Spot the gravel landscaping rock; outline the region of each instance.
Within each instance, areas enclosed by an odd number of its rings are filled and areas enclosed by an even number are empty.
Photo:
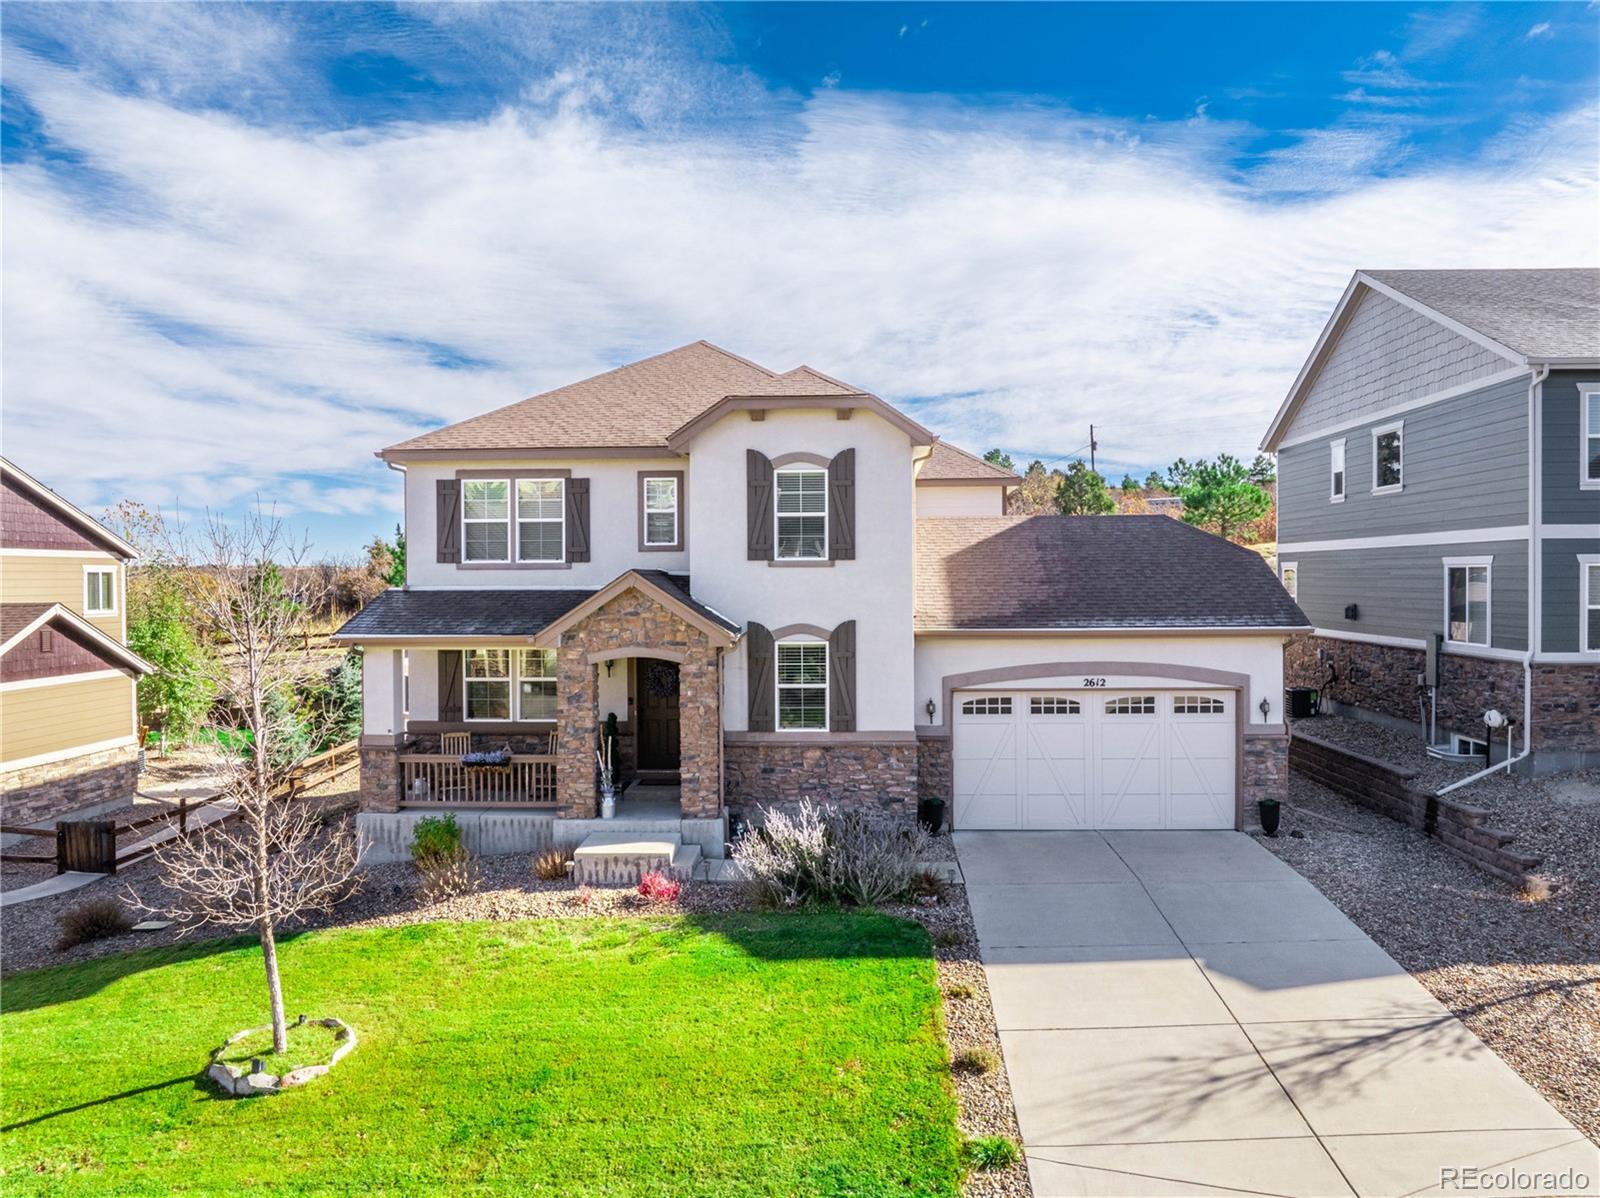
[[[1534,779],[1493,776],[1454,794],[1493,813],[1492,824],[1517,834],[1517,846],[1539,855],[1560,886],[1549,899],[1535,900],[1473,868],[1418,831],[1349,803],[1292,771],[1280,836],[1260,842],[1306,877],[1590,1138],[1600,1140],[1600,800],[1600,776],[1592,771]],[[1316,719],[1318,736],[1417,770],[1435,787],[1472,772],[1427,757],[1415,740],[1357,720]]]

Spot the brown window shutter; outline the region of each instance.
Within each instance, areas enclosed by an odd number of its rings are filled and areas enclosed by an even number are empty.
[[[772,561],[774,556],[773,502],[774,492],[773,467],[769,458],[754,449],[747,450],[748,516],[747,559],[754,561]]]
[[[770,630],[762,625],[752,622],[747,625],[745,636],[747,663],[748,695],[748,727],[751,732],[770,732],[775,730],[775,662],[774,639]]]
[[[461,535],[460,482],[454,479],[439,479],[436,484],[436,561],[442,563],[459,563],[461,559],[460,539]]]
[[[828,475],[829,495],[828,518],[829,553],[830,560],[855,560],[855,449],[847,449],[836,455],[830,463]]]
[[[590,480],[586,478],[569,478],[565,484],[566,524],[566,561],[576,563],[590,562]]]
[[[438,689],[439,703],[438,720],[447,722],[465,719],[463,693],[463,650],[439,650],[438,655],[439,683]]]
[[[829,676],[830,730],[836,732],[856,732],[856,622],[851,620],[838,625],[829,636]]]

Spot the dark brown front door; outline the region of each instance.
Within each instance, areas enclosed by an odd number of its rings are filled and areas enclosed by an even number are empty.
[[[640,720],[639,765],[640,770],[676,770],[679,766],[679,672],[677,663],[649,658],[639,660],[637,676],[639,716]]]

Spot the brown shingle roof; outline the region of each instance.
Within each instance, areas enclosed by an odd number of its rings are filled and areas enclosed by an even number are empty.
[[[1592,268],[1547,269],[1427,270],[1367,270],[1360,273],[1407,295],[1426,306],[1529,358],[1600,358],[1600,270]]]
[[[803,366],[786,373],[745,387],[736,393],[739,397],[839,396],[860,395],[864,393],[807,367]]]
[[[1252,552],[1165,516],[928,517],[917,521],[914,627],[919,631],[955,629],[1114,629],[1306,627],[1310,625],[1261,556]]]
[[[8,603],[0,604],[0,642],[8,641],[12,637],[32,623],[43,613],[53,607],[54,603]]]
[[[1007,481],[1020,483],[1022,479],[1012,471],[996,466],[965,450],[942,441],[934,444],[932,453],[917,476],[918,482],[945,481],[954,480],[992,482]]]

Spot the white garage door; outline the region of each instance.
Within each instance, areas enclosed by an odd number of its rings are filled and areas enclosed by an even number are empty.
[[[1037,829],[1234,828],[1235,819],[1236,692],[1199,690],[1085,691],[958,692],[954,697],[954,828],[959,829]]]

